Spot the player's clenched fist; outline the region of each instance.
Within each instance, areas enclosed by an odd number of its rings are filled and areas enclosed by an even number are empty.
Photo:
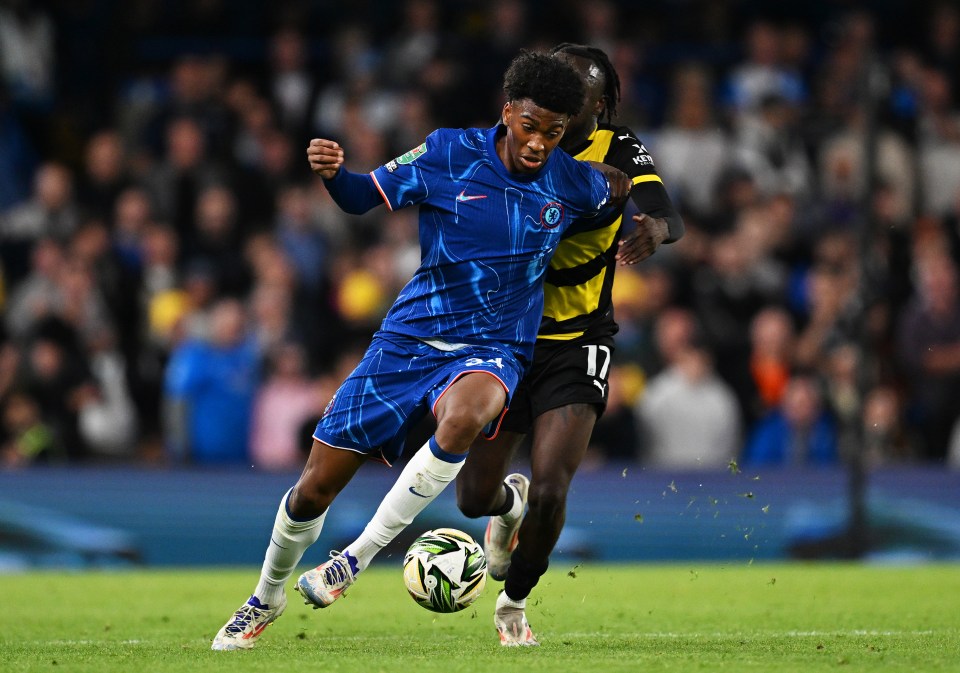
[[[312,139],[307,149],[307,157],[313,172],[325,179],[333,178],[343,163],[344,159],[343,149],[334,141],[323,139]]]

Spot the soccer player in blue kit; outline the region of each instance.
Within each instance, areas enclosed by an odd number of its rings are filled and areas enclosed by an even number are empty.
[[[334,602],[383,548],[456,477],[477,435],[494,436],[514,390],[530,361],[543,307],[543,276],[561,236],[574,219],[593,216],[625,199],[631,186],[626,174],[606,166],[603,172],[554,149],[585,98],[582,79],[570,65],[541,53],[521,52],[504,75],[505,102],[500,124],[490,129],[437,129],[420,146],[364,176],[343,169],[343,150],[334,141],[314,139],[306,152],[313,171],[322,177],[334,201],[347,213],[360,214],[383,202],[391,210],[418,204],[422,264],[395,301],[361,361],[332,398],[316,429],[310,454],[299,480],[281,499],[257,588],[214,637],[212,650],[231,650],[252,648],[264,630],[286,607],[284,586],[308,547],[318,539],[329,505],[369,457],[389,464],[400,456],[407,430],[431,411],[437,420],[436,433],[412,456],[359,538],[324,564],[303,574],[295,585],[307,603],[324,608]]]

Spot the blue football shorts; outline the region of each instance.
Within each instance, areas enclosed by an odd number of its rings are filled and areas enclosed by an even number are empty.
[[[483,372],[495,377],[505,389],[507,399],[504,409],[483,431],[488,440],[495,436],[522,374],[522,367],[508,350],[496,347],[467,345],[456,350],[442,350],[412,337],[378,331],[358,365],[333,396],[315,430],[313,438],[333,447],[354,451],[389,464],[401,455],[408,430],[429,412],[433,413],[438,400],[457,379],[468,373]]]

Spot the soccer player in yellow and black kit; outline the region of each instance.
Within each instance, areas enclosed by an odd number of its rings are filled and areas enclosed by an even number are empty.
[[[611,124],[620,92],[619,77],[604,51],[593,47],[564,43],[552,49],[553,56],[569,61],[585,80],[587,97],[582,112],[571,120],[559,146],[578,159],[606,163],[626,172],[633,182],[630,196],[638,210],[635,233],[622,240],[623,209],[575,225],[566,232],[550,263],[545,282],[545,308],[537,339],[533,365],[520,385],[497,438],[470,452],[457,481],[458,506],[467,517],[491,516],[485,537],[489,573],[494,579],[505,580],[504,591],[499,595],[494,619],[503,645],[538,645],[524,613],[526,598],[548,568],[548,560],[564,525],[567,491],[587,448],[595,424],[606,405],[610,364],[616,330],[611,297],[616,264],[633,264],[651,255],[661,243],[677,241],[683,234],[683,222],[672,205],[648,151],[630,129]],[[516,473],[503,478],[517,445],[532,430],[531,479]]]

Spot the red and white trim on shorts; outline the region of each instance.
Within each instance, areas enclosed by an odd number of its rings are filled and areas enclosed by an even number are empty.
[[[324,445],[334,449],[349,451],[365,457],[371,460],[383,463],[389,467],[393,466],[383,455],[382,450],[378,450],[374,452],[363,450],[359,448],[351,446],[340,446],[332,444],[313,435],[312,434],[312,439]]]
[[[465,375],[473,373],[479,373],[486,374],[496,379],[503,388],[506,395],[509,399],[509,389],[506,383],[498,376],[489,370],[481,369],[479,370],[465,370],[458,373],[447,385],[434,402],[431,408],[431,412],[436,420],[436,406],[452,385]],[[505,404],[502,410],[496,420],[496,424],[491,435],[483,435],[486,440],[493,440],[498,435],[500,427],[509,407]]]

